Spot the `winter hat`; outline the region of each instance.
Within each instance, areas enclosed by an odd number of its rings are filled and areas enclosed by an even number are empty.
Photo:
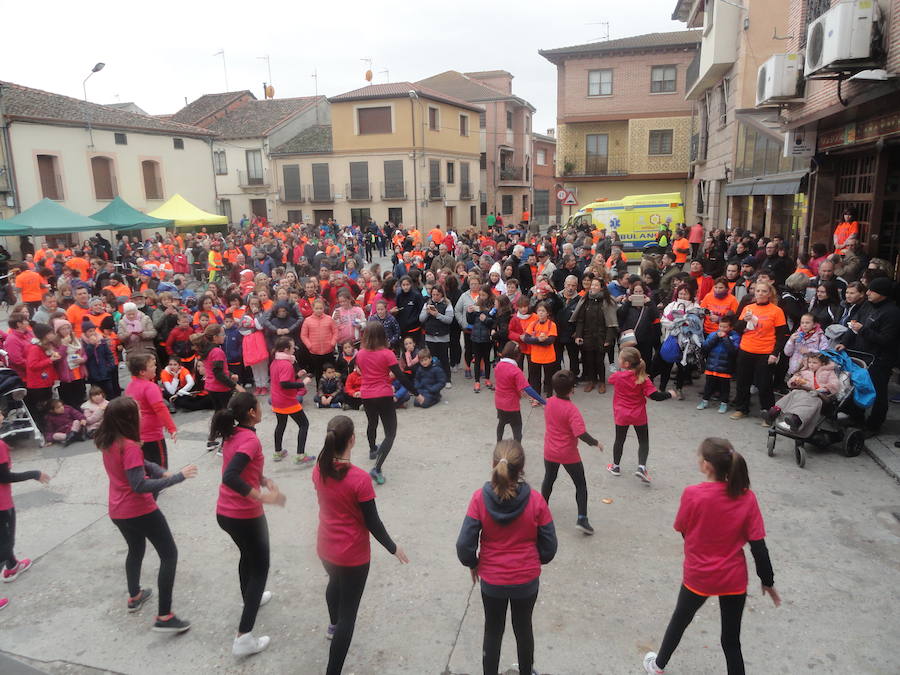
[[[877,277],[871,280],[868,286],[868,289],[882,296],[889,296],[892,294],[894,285],[890,278],[884,277]]]
[[[136,304],[132,302],[125,302],[123,305],[123,313],[126,313],[130,311],[135,311],[138,309]]]
[[[58,332],[60,328],[67,325],[71,327],[71,323],[67,320],[62,318],[58,318],[53,320],[52,325],[54,332]]]

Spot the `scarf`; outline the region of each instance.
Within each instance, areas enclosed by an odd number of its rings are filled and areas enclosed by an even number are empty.
[[[288,361],[292,364],[294,364],[296,360],[295,356],[286,352],[277,352],[273,355],[275,360],[283,360]]]

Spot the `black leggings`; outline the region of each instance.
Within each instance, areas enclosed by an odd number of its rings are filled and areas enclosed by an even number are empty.
[[[158,575],[158,616],[166,616],[171,613],[172,595],[176,571],[178,554],[176,545],[166,520],[161,511],[157,509],[149,513],[138,517],[112,520],[123,536],[128,546],[125,566],[128,591],[131,598],[137,597],[141,590],[140,581],[141,568],[145,552],[146,540],[150,540],[160,559],[160,565]]]
[[[265,515],[254,518],[232,518],[217,513],[217,523],[232,539],[240,551],[240,559],[238,568],[241,593],[244,605],[238,630],[240,634],[249,633],[253,629],[268,576],[270,560],[269,534]]]
[[[305,454],[305,448],[309,426],[309,421],[303,410],[300,410],[289,414],[283,413],[276,413],[276,420],[277,420],[274,437],[275,447],[275,451],[280,453],[282,450],[282,442],[288,419],[292,419],[298,425],[297,446],[297,454],[301,455]]]
[[[522,434],[523,424],[520,410],[512,411],[506,411],[498,409],[497,414],[498,421],[496,434],[498,442],[503,439],[504,431],[508,424],[511,428],[515,441],[522,441]]]
[[[330,648],[326,675],[340,675],[350,646],[355,627],[358,610],[365,587],[369,569],[369,563],[359,566],[340,566],[321,560],[329,578],[326,589],[326,599],[329,615],[329,623],[336,628]]]
[[[722,377],[706,374],[706,381],[702,398],[708,401],[714,393],[718,395],[721,403],[729,403],[731,378],[726,377]]]
[[[736,391],[734,405],[737,411],[748,413],[750,404],[750,384],[756,384],[761,410],[769,410],[775,403],[772,382],[772,368],[768,363],[769,354],[753,354],[739,349],[736,364]]]
[[[678,360],[673,364],[663,359],[659,352],[657,352],[651,365],[650,372],[654,375],[658,374],[660,378],[658,388],[661,391],[665,391],[669,382],[673,365],[676,367],[676,389],[682,389],[687,375],[687,370]]]
[[[17,565],[18,561],[14,554],[15,538],[16,517],[15,508],[0,511],[0,570],[13,568]]]
[[[491,360],[490,356],[492,346],[491,342],[472,342],[472,348],[474,356],[474,378],[477,382],[483,374],[486,379],[490,380],[491,368]]]
[[[474,357],[473,346],[471,339],[471,332],[463,332],[463,354],[464,364],[466,369],[470,368]]]
[[[526,598],[497,598],[486,595],[482,591],[485,619],[483,643],[483,675],[496,675],[499,671],[499,665],[503,635],[505,630],[507,606],[511,609],[511,621],[517,644],[518,665],[520,673],[531,673],[534,659],[534,638],[532,624],[532,615],[538,592]]]
[[[721,619],[721,633],[720,642],[726,658],[728,675],[744,675],[745,672],[740,641],[741,621],[746,598],[745,594],[719,596]],[[684,632],[693,619],[696,612],[704,603],[708,597],[696,594],[682,585],[678,597],[676,606],[667,628],[656,659],[656,664],[661,668],[665,668],[681,639]]]
[[[450,342],[430,341],[426,339],[425,343],[434,357],[438,359],[444,372],[447,383],[451,382],[450,355]]]
[[[530,355],[528,361],[528,379],[530,386],[540,393],[542,389],[542,374],[543,376],[543,392],[546,397],[552,395],[552,377],[558,368],[558,364],[554,362],[540,364],[532,362]]]
[[[454,318],[454,320],[450,329],[450,335],[449,350],[451,366],[455,367],[458,366],[462,357],[462,349],[460,341],[460,337],[462,330]]]
[[[587,488],[583,463],[579,461],[562,465],[573,481],[575,488],[575,494],[578,513],[578,517],[586,517],[588,497]],[[541,494],[548,503],[558,474],[560,463],[544,459],[545,474],[541,488]]]
[[[649,434],[648,425],[633,425],[638,439],[638,466],[645,466],[649,455]],[[622,457],[624,444],[629,426],[630,425],[615,425],[616,432],[613,450],[613,464],[619,465]]]
[[[380,446],[380,450],[376,462],[375,469],[380,471],[391,449],[396,436],[397,428],[397,418],[395,404],[392,397],[363,398],[363,403],[367,419],[367,435],[370,451],[375,451],[378,424],[379,418],[383,426],[385,436]]]
[[[582,348],[582,380],[588,383],[601,382],[605,382],[605,375],[606,371],[603,359],[605,351],[591,348]]]

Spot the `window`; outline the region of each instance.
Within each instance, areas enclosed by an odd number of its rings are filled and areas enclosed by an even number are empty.
[[[726,125],[727,121],[727,112],[729,88],[729,82],[728,78],[724,78],[719,87],[719,126],[721,127]]]
[[[64,200],[61,177],[59,169],[59,161],[57,156],[44,154],[40,154],[36,156],[43,198],[59,201]]]
[[[332,201],[331,186],[329,172],[329,165],[326,163],[315,163],[311,165],[313,184],[313,200],[318,201]]]
[[[651,130],[649,133],[649,144],[648,155],[671,155],[673,151],[673,130]]]
[[[264,185],[264,173],[261,150],[246,150],[247,177],[247,185]]]
[[[468,115],[460,114],[459,117],[459,130],[460,136],[469,136],[469,119]]]
[[[675,65],[666,65],[664,66],[653,66],[651,70],[651,93],[655,93],[676,92],[676,76],[677,70]]]
[[[302,197],[300,181],[300,166],[295,163],[290,165],[283,165],[282,169],[283,187],[283,201],[287,203],[296,203],[302,201]],[[299,222],[291,220],[290,222],[294,223]]]
[[[530,116],[526,114],[525,119],[525,129],[526,133],[530,133],[531,131],[531,118]]]
[[[513,123],[513,112],[509,110],[506,113],[506,126],[507,130],[511,130],[514,128]]]
[[[218,209],[219,215],[223,215],[227,217],[230,224],[232,221],[232,214],[231,201],[228,199],[220,199],[218,203]]]
[[[823,14],[830,9],[831,4],[831,0],[805,0],[806,10],[805,24],[800,31],[800,49],[806,46],[807,35],[809,25]]]
[[[403,160],[384,160],[384,175],[383,198],[390,199],[406,199],[406,192],[404,180],[404,171]]]
[[[173,138],[173,145],[174,149],[179,150],[183,150],[184,148],[184,140],[181,138]]]
[[[502,195],[501,206],[501,215],[511,215],[513,212],[513,195]]]
[[[117,192],[115,183],[115,179],[112,160],[107,157],[97,156],[91,158],[91,167],[95,196],[99,200],[111,200],[115,197]]]
[[[226,151],[222,150],[220,151],[214,151],[213,156],[214,170],[216,175],[227,175],[228,172],[227,167]]]
[[[115,144],[120,145],[127,145],[127,135],[124,133],[114,133],[114,138]]]
[[[588,96],[607,96],[612,95],[613,75],[612,69],[604,69],[600,70],[592,70],[588,72]]]
[[[152,160],[145,160],[141,162],[141,167],[146,200],[160,200],[164,198],[161,179],[161,175],[159,162]]]
[[[542,149],[538,149],[536,153],[536,160],[537,164],[543,166],[547,164],[546,150]]]
[[[482,152],[481,154],[480,152],[480,169],[487,169],[487,156],[486,152]]]
[[[446,180],[447,184],[455,184],[455,166],[453,162],[448,161],[446,165],[446,172],[447,178]]]
[[[460,162],[460,198],[465,199],[470,199],[472,195],[472,191],[470,181],[470,164],[467,162]]]
[[[368,161],[349,162],[350,176],[350,181],[349,198],[352,199],[366,200],[371,198],[370,193],[370,187],[368,177]]]
[[[303,223],[303,219],[302,210],[287,210],[287,219],[289,223],[294,224],[298,224]]]
[[[440,180],[440,160],[429,160],[429,199],[439,199],[443,196],[441,183]]]
[[[589,175],[606,175],[608,168],[608,134],[590,134],[586,136],[586,154],[585,173]]]
[[[486,127],[486,113],[487,112],[483,111],[479,113],[479,128],[481,129],[485,129]]]
[[[432,131],[439,131],[440,127],[439,112],[439,108],[430,106],[428,108],[428,115],[429,129]]]
[[[480,216],[488,216],[487,201],[487,196],[485,192],[480,192],[479,196],[480,202]]]
[[[392,133],[392,112],[390,106],[381,106],[379,107],[367,107],[357,109],[357,122],[358,134],[362,135],[367,134],[388,134]]]

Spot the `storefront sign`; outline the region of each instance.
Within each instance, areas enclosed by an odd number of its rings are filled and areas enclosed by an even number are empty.
[[[854,122],[835,129],[820,132],[818,136],[818,147],[820,151],[861,142],[872,141],[885,136],[900,133],[900,112],[897,112],[860,122]]]
[[[785,135],[783,157],[794,157],[807,158],[811,157],[815,154],[816,144],[816,129],[815,125],[811,125],[788,131]]]

